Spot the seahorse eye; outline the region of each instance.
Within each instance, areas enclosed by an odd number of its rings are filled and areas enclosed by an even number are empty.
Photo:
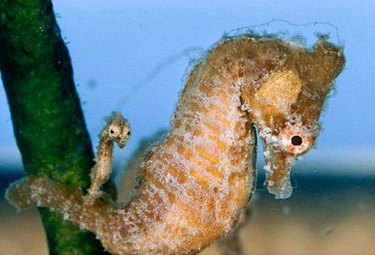
[[[301,145],[303,141],[301,137],[297,135],[294,135],[291,139],[291,141],[292,145],[297,146]]]
[[[300,155],[305,153],[312,147],[313,143],[314,136],[312,134],[309,129],[303,126],[293,126],[291,127],[287,127],[283,129],[279,135],[280,142],[281,148],[282,148],[287,152],[296,155]]]
[[[120,132],[119,133],[119,128],[115,126],[112,125],[108,127],[108,129],[109,137],[113,138],[118,137]]]

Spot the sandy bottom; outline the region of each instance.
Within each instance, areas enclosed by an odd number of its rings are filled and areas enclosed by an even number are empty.
[[[244,253],[249,255],[256,254],[268,254],[272,255],[295,254],[302,255],[307,254],[336,255],[375,254],[375,201],[373,197],[375,193],[375,181],[364,177],[352,178],[330,178],[316,176],[312,177],[298,177],[298,185],[295,189],[292,198],[285,200],[276,200],[263,189],[258,189],[250,207],[250,214],[240,232],[240,238]],[[18,213],[2,199],[0,205],[0,246],[1,254],[20,255],[47,255],[47,250],[43,228],[36,210],[30,210],[26,212]],[[202,255],[222,254],[219,245],[215,244],[200,253]]]

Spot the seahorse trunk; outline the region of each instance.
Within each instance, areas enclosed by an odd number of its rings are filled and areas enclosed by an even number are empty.
[[[119,254],[137,253],[148,254],[185,254],[200,250],[227,233],[233,228],[242,209],[246,206],[253,188],[254,174],[254,158],[255,137],[247,113],[241,110],[240,89],[238,85],[233,83],[232,70],[220,72],[207,66],[201,71],[201,63],[193,71],[181,96],[177,111],[173,120],[173,127],[163,144],[153,150],[141,167],[141,178],[143,182],[138,195],[125,210],[118,209],[116,213],[124,215],[122,222],[129,236],[123,236],[117,240],[112,238],[115,229],[108,229],[109,239],[97,232],[105,247],[121,250]],[[106,245],[106,239],[113,243]]]

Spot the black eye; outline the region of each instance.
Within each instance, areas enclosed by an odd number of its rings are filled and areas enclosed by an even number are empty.
[[[294,146],[298,146],[302,144],[302,138],[300,136],[296,135],[291,138],[291,142]]]
[[[116,133],[114,131],[114,130],[111,129],[110,132],[112,134]]]
[[[128,131],[127,135],[130,135],[131,133],[132,132]]]

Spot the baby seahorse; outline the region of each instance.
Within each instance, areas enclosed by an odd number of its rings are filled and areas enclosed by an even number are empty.
[[[188,77],[172,121],[172,127],[164,142],[151,150],[140,167],[140,183],[138,193],[127,204],[122,205],[105,198],[88,203],[82,191],[74,190],[45,178],[29,177],[13,185],[8,191],[7,195],[14,205],[22,208],[38,205],[63,214],[65,218],[96,234],[105,248],[113,254],[194,254],[229,232],[235,227],[240,214],[246,206],[254,190],[255,172],[256,126],[264,147],[266,178],[265,186],[278,198],[288,198],[292,190],[289,177],[291,164],[314,145],[319,132],[319,118],[326,96],[332,87],[333,81],[341,71],[345,62],[341,48],[333,45],[321,37],[311,50],[277,38],[250,35],[221,39],[195,66]]]
[[[94,167],[92,168],[90,176],[91,181],[91,185],[85,198],[85,203],[91,204],[95,202],[95,200],[105,194],[100,189],[101,185],[107,182],[109,179],[112,169],[113,144],[116,143],[120,148],[124,148],[128,140],[131,133],[129,124],[127,120],[118,112],[114,112],[111,116],[106,119],[107,124],[102,130],[99,136],[99,144],[97,154],[96,163]]]

